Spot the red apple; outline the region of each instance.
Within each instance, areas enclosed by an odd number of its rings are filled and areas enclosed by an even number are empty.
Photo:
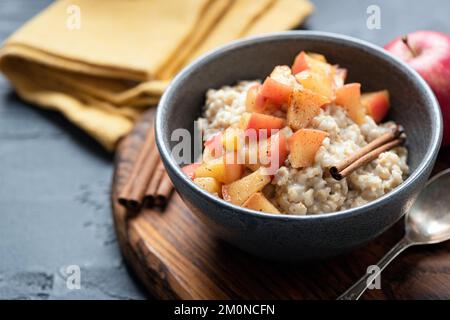
[[[419,31],[408,34],[408,36],[396,38],[385,46],[385,49],[397,56],[406,62],[420,74],[428,83],[434,92],[440,104],[444,121],[444,130],[443,145],[450,145],[450,36],[443,33],[432,31]]]

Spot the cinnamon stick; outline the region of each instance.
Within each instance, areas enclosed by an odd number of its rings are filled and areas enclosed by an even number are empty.
[[[152,207],[154,204],[155,206],[156,194],[162,178],[165,173],[165,170],[162,162],[159,158],[158,164],[153,175],[152,176],[145,193],[144,198],[144,202],[147,207]]]
[[[157,164],[159,159],[159,154],[155,142],[154,130],[149,130],[149,131],[142,145],[136,161],[133,167],[127,182],[119,195],[118,202],[133,212],[141,209],[143,199],[148,183]]]
[[[371,151],[386,143],[387,142],[399,137],[403,132],[403,128],[400,126],[396,126],[394,129],[382,135],[356,152],[351,156],[347,158],[341,162],[337,165],[330,168],[330,172],[332,176],[336,175],[344,169]]]
[[[369,152],[356,160],[341,171],[330,171],[331,175],[337,180],[340,180],[349,175],[354,171],[359,168],[369,163],[378,157],[382,153],[395,147],[403,143],[405,139],[403,138],[398,138],[386,143],[375,149]]]
[[[156,193],[155,205],[160,206],[158,207],[164,208],[167,204],[168,200],[170,197],[172,193],[174,188],[172,183],[166,171],[164,171],[164,174],[162,178],[158,189]]]

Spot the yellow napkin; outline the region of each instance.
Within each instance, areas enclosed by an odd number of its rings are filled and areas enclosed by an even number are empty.
[[[245,35],[248,36],[291,29],[297,27],[307,16],[311,14],[314,8],[313,5],[306,1],[290,0],[277,0],[266,12],[245,31]]]
[[[114,149],[120,137],[127,133],[146,107],[156,104],[171,78],[187,63],[199,55],[217,46],[246,35],[285,30],[297,25],[311,12],[313,6],[306,0],[80,0],[61,0],[54,3],[13,34],[0,49],[0,69],[9,79],[21,98],[42,107],[57,110],[100,142],[108,150]]]
[[[298,26],[307,16],[311,14],[314,8],[312,4],[306,0],[239,0],[234,2],[232,7],[218,24],[211,32],[207,39],[192,53],[188,60],[190,62],[205,53],[217,47],[226,43],[242,37],[287,30]]]

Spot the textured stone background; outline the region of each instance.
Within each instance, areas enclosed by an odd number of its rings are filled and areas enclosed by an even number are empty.
[[[5,79],[0,76],[0,298],[15,299],[140,299],[148,297],[126,267],[119,251],[114,232],[109,203],[109,191],[113,166],[112,155],[108,154],[94,141],[55,112],[39,110],[18,99]],[[316,5],[316,11],[303,27],[307,29],[323,30],[351,35],[382,45],[395,36],[419,29],[433,29],[450,33],[450,21],[447,16],[450,11],[450,0],[372,0],[368,1],[356,0],[312,0]],[[47,6],[51,0],[0,0],[0,42],[27,20]],[[366,27],[366,8],[371,4],[378,4],[381,8],[382,29],[370,31]],[[81,290],[67,290],[65,269],[66,265],[79,265],[81,269]]]

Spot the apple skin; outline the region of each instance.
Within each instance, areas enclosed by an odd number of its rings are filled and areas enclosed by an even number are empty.
[[[407,37],[408,44],[412,51],[406,46],[401,37],[395,39],[383,47],[388,51],[401,59],[407,63],[421,75],[433,90],[440,104],[444,123],[444,127],[443,146],[450,146],[450,36],[441,32],[431,31],[417,31],[408,34]]]

